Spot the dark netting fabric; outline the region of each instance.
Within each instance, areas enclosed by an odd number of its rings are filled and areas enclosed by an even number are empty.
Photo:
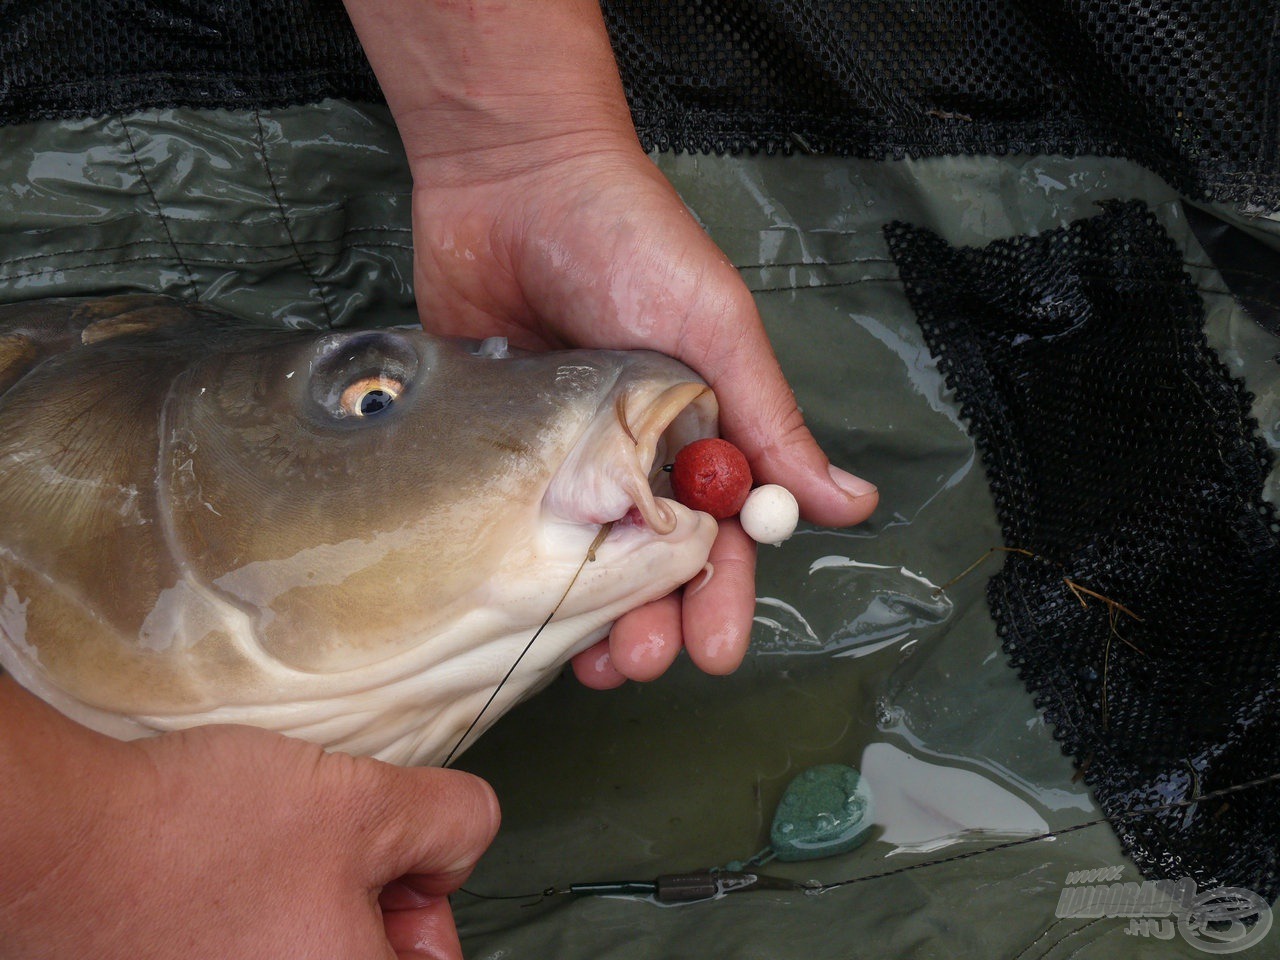
[[[1280,893],[1280,784],[1259,786],[1201,804],[1130,819],[1124,812],[1192,797],[1280,772],[1280,522],[1261,494],[1271,461],[1250,414],[1250,399],[1205,343],[1202,307],[1174,243],[1141,204],[1114,204],[1101,215],[1040,236],[999,241],[982,248],[953,248],[926,230],[895,223],[886,231],[908,295],[980,449],[1008,548],[1003,569],[990,581],[988,600],[1006,651],[1069,755],[1073,755],[1129,853],[1147,875],[1242,886],[1271,899]]]
[[[1054,153],[1128,157],[1158,172],[1190,197],[1280,203],[1280,0],[1067,0],[1050,4],[1028,0],[844,0],[604,0],[603,6],[640,137],[648,148],[725,152],[810,150],[877,159],[961,154]],[[0,122],[96,115],[144,107],[176,105],[243,107],[314,101],[329,96],[376,100],[379,90],[338,0],[0,0]]]
[[[243,108],[315,101],[329,96],[375,101],[381,94],[339,0],[45,0],[0,0],[0,123],[102,115],[156,105]]]
[[[1088,154],[1129,157],[1156,171],[1188,195],[1274,204],[1280,196],[1280,112],[1275,108],[1280,87],[1279,4],[1273,0],[1062,0],[1053,4],[1028,0],[857,0],[799,3],[788,0],[607,0],[605,7],[641,138],[650,146],[698,151],[811,150],[873,158],[1015,153]]]

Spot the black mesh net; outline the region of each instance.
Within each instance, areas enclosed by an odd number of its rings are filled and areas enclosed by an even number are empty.
[[[331,96],[362,100],[378,100],[379,89],[339,0],[253,0],[249,2],[207,0],[0,0],[0,123],[102,115],[154,106],[250,107],[314,101]]]
[[[817,151],[873,158],[1022,153],[1090,154],[1131,158],[1165,177],[1189,196],[1275,204],[1280,194],[1280,63],[1276,0],[1070,0],[1049,4],[1024,0],[857,0],[810,2],[791,0],[605,0],[603,5],[641,140],[650,148],[702,151]],[[376,100],[379,91],[338,0],[0,0],[0,122],[89,115],[160,105],[245,107],[311,101],[330,96]]]
[[[1181,252],[1140,204],[1114,204],[1101,215],[1040,236],[999,241],[981,249],[955,249],[928,231],[895,223],[886,232],[911,302],[981,451],[1009,552],[987,595],[1006,651],[1065,748],[1080,766],[1131,857],[1147,875],[1245,887],[1270,899],[1280,892],[1280,783],[1152,816],[1122,819],[1122,812],[1187,799],[1280,771],[1280,522],[1262,495],[1271,460],[1250,413],[1248,396],[1205,343],[1202,304],[1183,268]]]
[[[1266,202],[1277,197],[1277,89],[1276,24],[1279,7],[1271,0],[1066,0],[1054,4],[1024,0],[941,0],[925,3],[879,0],[797,3],[787,0],[709,0],[669,3],[662,0],[611,0],[605,5],[639,131],[647,145],[685,150],[811,150],[875,158],[953,154],[1049,153],[1127,156],[1149,167],[1191,195]]]

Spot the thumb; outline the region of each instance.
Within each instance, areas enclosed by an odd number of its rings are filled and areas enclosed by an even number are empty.
[[[717,335],[700,345],[701,358],[694,365],[708,381],[720,402],[721,433],[742,450],[750,463],[756,482],[780,484],[793,492],[806,519],[825,526],[847,526],[867,520],[877,504],[879,495],[874,484],[831,464],[804,423],[792,391],[778,363],[749,292],[734,273],[742,293],[733,298],[729,324],[734,336]]]
[[[402,893],[413,903],[415,896],[431,897],[449,894],[462,884],[495,835],[500,821],[499,803],[491,787],[478,777],[456,770],[436,768],[403,768],[373,760],[361,760],[364,803],[361,852],[361,870],[371,892],[398,880],[402,881],[387,895],[395,897]]]
[[[369,760],[379,803],[367,871],[370,892],[377,892],[387,943],[398,958],[424,960],[461,960],[462,952],[447,895],[455,891],[465,880],[497,831],[500,816],[496,795],[485,781],[464,772],[437,768],[399,768]]]

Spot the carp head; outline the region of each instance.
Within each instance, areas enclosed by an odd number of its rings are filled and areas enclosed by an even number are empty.
[[[68,319],[8,333],[46,346],[26,352],[28,369],[0,398],[0,659],[20,681],[80,721],[123,737],[211,722],[247,722],[397,762],[438,762],[475,718],[543,621],[555,615],[484,716],[488,722],[553,675],[567,658],[604,635],[618,615],[672,590],[703,569],[716,528],[713,520],[660,495],[663,464],[685,443],[715,432],[715,398],[691,370],[668,358],[645,352],[573,351],[527,354],[400,329],[321,332],[267,330],[206,310],[148,298],[91,325]]]

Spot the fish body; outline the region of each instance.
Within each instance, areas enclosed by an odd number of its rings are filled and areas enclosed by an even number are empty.
[[[214,722],[248,723],[399,763],[439,762],[475,717],[568,587],[562,605],[485,714],[486,724],[549,679],[566,659],[602,636],[621,613],[663,595],[703,569],[715,531],[715,522],[653,492],[663,461],[687,441],[715,434],[715,398],[690,370],[667,357],[644,352],[574,351],[525,354],[406,330],[295,331],[265,326],[165,297],[42,301],[0,309],[0,662],[19,682],[80,722],[123,739]],[[607,523],[614,523],[585,566],[588,550]]]

